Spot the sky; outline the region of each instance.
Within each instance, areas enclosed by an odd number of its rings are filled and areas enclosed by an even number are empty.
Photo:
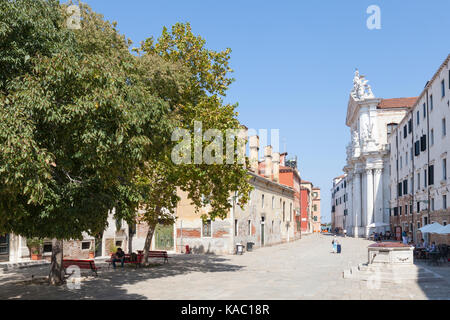
[[[224,102],[238,103],[239,121],[251,129],[280,129],[280,150],[298,158],[301,177],[321,188],[321,213],[323,222],[331,221],[331,195],[332,179],[341,174],[346,161],[346,146],[350,141],[350,130],[345,124],[346,113],[355,67],[368,79],[376,97],[389,98],[418,96],[426,84],[449,53],[450,0],[419,1],[409,0],[384,1],[378,0],[266,1],[242,0],[238,1],[184,0],[159,1],[147,0],[84,0],[94,11],[103,14],[108,21],[117,21],[119,30],[137,45],[150,36],[158,38],[164,26],[170,27],[177,22],[190,22],[194,33],[203,37],[209,49],[217,50],[232,49],[230,64],[236,81],[230,87]],[[369,29],[366,22],[372,13],[365,12],[370,5],[379,5],[381,16],[381,29]]]

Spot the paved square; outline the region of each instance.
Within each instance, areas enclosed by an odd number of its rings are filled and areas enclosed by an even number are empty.
[[[167,264],[145,269],[136,269],[130,268],[110,270],[103,264],[98,278],[82,277],[81,289],[70,290],[65,286],[55,288],[45,285],[17,284],[17,281],[31,279],[31,275],[44,276],[48,271],[48,266],[6,271],[0,275],[0,299],[263,299],[390,299],[450,299],[450,266],[431,267],[424,266],[445,277],[437,281],[420,283],[409,281],[398,284],[382,283],[380,289],[370,289],[364,281],[343,279],[343,270],[367,261],[367,246],[373,242],[361,239],[339,238],[342,245],[342,254],[332,254],[331,235],[309,235],[298,241],[281,245],[259,249],[239,256],[187,255],[174,255]]]

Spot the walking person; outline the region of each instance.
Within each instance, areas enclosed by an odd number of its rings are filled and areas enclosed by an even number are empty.
[[[408,243],[407,234],[405,230],[402,232],[402,234],[403,244],[407,244]]]
[[[333,241],[332,239],[333,253],[337,253],[337,238],[335,234]]]

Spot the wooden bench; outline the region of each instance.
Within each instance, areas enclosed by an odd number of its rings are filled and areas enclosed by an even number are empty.
[[[135,266],[140,266],[142,261],[144,257],[143,253],[141,254],[137,254],[137,259],[133,261],[131,259],[131,255],[129,254],[125,254],[125,257],[124,264],[135,264]],[[163,258],[165,263],[168,263],[168,259],[170,258],[167,253],[167,251],[149,251],[149,258]],[[111,258],[105,261],[105,262],[109,263],[109,268],[112,264],[112,260]],[[119,261],[115,262],[118,263],[122,263]]]
[[[71,266],[76,266],[80,268],[81,269],[90,269],[97,276],[98,276],[97,272],[100,268],[95,265],[95,261],[93,260],[83,260],[67,259],[63,259],[63,268],[66,275],[67,275],[67,271],[66,269]],[[69,276],[73,275],[73,271]]]
[[[139,255],[137,255],[137,260],[131,260],[131,255],[129,254],[125,254],[125,257],[124,264],[134,264],[136,266],[140,266],[141,262],[141,259]],[[112,258],[111,258],[105,261],[106,262],[110,264],[107,266],[111,267],[112,263]],[[121,263],[120,261],[116,261],[116,263]],[[112,255],[110,256],[112,257]]]
[[[167,253],[167,251],[149,251],[149,258],[162,258],[164,259],[164,263],[168,263],[168,259],[170,258]],[[143,254],[142,257],[143,259]]]

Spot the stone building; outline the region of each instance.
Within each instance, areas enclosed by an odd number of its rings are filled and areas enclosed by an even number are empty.
[[[417,230],[423,226],[435,222],[445,225],[450,221],[450,210],[448,206],[448,200],[450,188],[447,166],[450,153],[450,136],[447,129],[450,118],[450,84],[449,55],[438,69],[414,103],[412,107],[398,125],[389,138],[391,152],[390,159],[391,174],[390,178],[391,214],[390,218],[391,228],[399,239],[402,231],[409,232],[416,242],[420,237],[428,238]],[[430,240],[440,243],[445,242],[449,243],[449,236],[432,235]]]
[[[347,147],[347,163],[344,168],[347,192],[346,202],[348,202],[347,213],[344,227],[349,235],[367,237],[373,232],[385,232],[389,227],[389,202],[390,196],[389,192],[390,180],[388,168],[389,164],[389,152],[388,137],[403,118],[417,98],[380,99],[375,97],[367,80],[356,70],[353,82],[353,89],[350,95],[347,111],[346,124],[350,129],[351,135],[351,142]]]
[[[280,177],[280,157],[279,153],[272,154],[272,146],[266,146],[265,151],[264,166],[261,166],[258,158],[259,140],[258,136],[251,136],[250,141],[250,159],[251,167],[248,173],[250,182],[254,188],[251,192],[249,203],[242,209],[237,204],[235,195],[230,197],[232,208],[225,219],[208,220],[204,223],[200,216],[208,213],[208,207],[201,208],[199,212],[195,212],[195,208],[185,194],[181,194],[181,198],[176,211],[177,219],[175,224],[176,234],[176,252],[184,252],[187,244],[194,253],[233,254],[238,243],[246,246],[251,242],[255,248],[273,245],[294,240],[294,190],[279,183]]]
[[[348,207],[349,203],[347,202],[348,196],[347,185],[346,181],[347,175],[345,174],[340,176],[333,179],[333,187],[331,190],[331,208],[332,212],[331,216],[332,220],[331,223],[333,232],[337,227],[341,232],[345,229],[346,223],[345,219],[346,219],[348,215]]]

